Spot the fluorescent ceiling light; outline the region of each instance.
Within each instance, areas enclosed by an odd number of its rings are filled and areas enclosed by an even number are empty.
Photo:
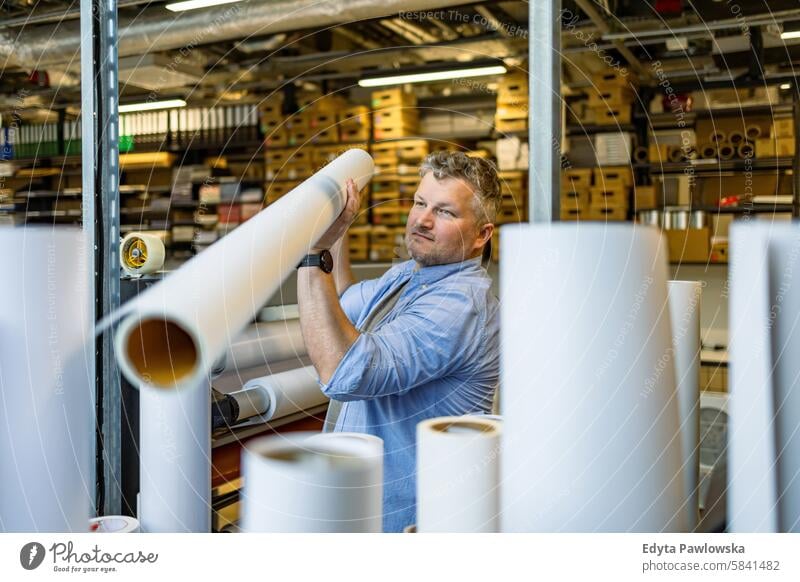
[[[462,69],[457,68],[449,70],[404,74],[375,78],[363,79],[359,81],[359,86],[364,87],[371,87],[412,83],[430,82],[460,78],[477,77],[491,75],[500,75],[505,74],[508,70],[503,66],[497,65]]]
[[[189,0],[167,4],[164,6],[169,10],[175,12],[187,11],[190,10],[204,8],[213,6],[233,3],[243,1],[241,0]]]
[[[181,99],[172,99],[161,101],[147,102],[128,104],[119,106],[119,113],[146,111],[185,107],[187,103]]]
[[[782,90],[786,90],[791,89],[791,84],[789,83],[784,83],[779,86],[779,88]]]
[[[791,39],[795,39],[800,38],[800,30],[795,30],[793,31],[785,31],[781,33],[780,38],[784,40]]]

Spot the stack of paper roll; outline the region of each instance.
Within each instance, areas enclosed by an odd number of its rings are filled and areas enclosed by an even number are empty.
[[[480,416],[434,418],[417,424],[417,532],[446,532],[487,533],[499,531],[499,470],[501,422]]]
[[[93,346],[89,313],[93,312],[87,291],[89,280],[82,257],[88,250],[81,232],[75,229],[33,228],[1,228],[0,233],[0,270],[4,275],[0,290],[0,451],[0,530],[8,532],[85,532],[94,491],[90,467],[92,428],[94,420],[93,400],[94,380],[88,373]]]
[[[229,345],[222,358],[218,360],[213,369],[215,375],[225,372],[235,371],[275,362],[302,358],[307,354],[298,319],[288,319],[283,321],[277,321],[252,325],[242,333]]]
[[[500,233],[505,256],[501,265],[501,394],[503,415],[502,468],[502,530],[508,532],[655,532],[688,530],[678,404],[675,395],[675,371],[666,356],[672,341],[667,300],[667,268],[664,242],[658,229],[631,225],[508,225]]]
[[[731,279],[732,287],[730,307],[731,334],[729,343],[731,376],[728,434],[728,530],[734,532],[800,532],[800,382],[800,227],[797,223],[776,224],[769,222],[736,222],[731,228]]]
[[[383,481],[382,448],[373,440],[338,437],[329,438],[327,434],[313,433],[290,433],[262,438],[249,442],[244,450],[242,459],[244,486],[242,501],[242,530],[246,532],[339,532],[379,533],[382,529],[382,487]]]
[[[694,530],[697,524],[699,515],[698,489],[699,483],[700,407],[700,302],[702,290],[701,283],[694,281],[669,281],[668,288],[669,306],[672,336],[672,346],[671,355],[675,369],[680,420],[681,445],[683,457],[683,473],[685,482],[687,523],[689,530]]]

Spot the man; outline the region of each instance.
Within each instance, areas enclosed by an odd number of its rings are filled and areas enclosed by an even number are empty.
[[[347,256],[346,232],[360,208],[360,195],[352,181],[348,183],[346,208],[298,268],[298,299],[302,332],[309,355],[319,375],[323,392],[332,399],[330,415],[342,402],[335,424],[335,431],[364,432],[384,439],[384,531],[397,532],[415,522],[416,424],[432,417],[489,412],[499,376],[499,311],[488,274],[481,264],[482,252],[491,239],[500,202],[500,189],[496,171],[489,162],[454,152],[441,152],[429,155],[420,167],[421,180],[407,222],[405,241],[411,259],[393,267],[380,278],[354,284]],[[329,250],[336,246],[337,256],[333,273]]]

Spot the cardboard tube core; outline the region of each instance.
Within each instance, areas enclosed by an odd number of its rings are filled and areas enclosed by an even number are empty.
[[[198,350],[192,337],[179,325],[173,321],[154,319],[145,319],[132,329],[129,335],[126,348],[129,360],[136,371],[147,383],[160,388],[172,388],[179,381],[192,374],[198,363]]]
[[[492,433],[496,431],[496,427],[489,423],[466,421],[445,421],[431,425],[431,429],[439,432],[454,433],[475,432]]]

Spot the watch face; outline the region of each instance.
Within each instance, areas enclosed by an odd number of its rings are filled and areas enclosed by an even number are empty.
[[[320,266],[322,270],[326,273],[331,273],[333,269],[333,258],[331,254],[328,250],[325,250],[320,253]]]

